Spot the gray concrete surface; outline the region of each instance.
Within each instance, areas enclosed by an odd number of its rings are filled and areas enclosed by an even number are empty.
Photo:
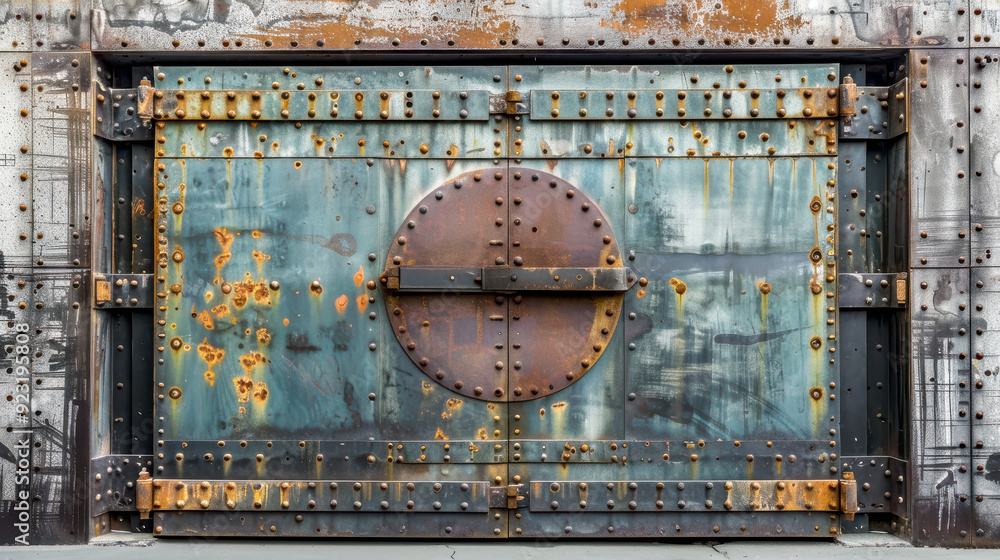
[[[889,535],[872,533],[861,535],[848,535],[835,542],[791,541],[749,541],[714,543],[579,542],[460,542],[451,543],[418,541],[400,542],[327,541],[274,541],[175,539],[161,540],[125,535],[107,535],[85,546],[12,548],[0,549],[0,558],[23,560],[35,559],[130,560],[145,558],[237,558],[241,560],[300,560],[342,558],[377,560],[388,558],[411,560],[604,560],[615,558],[634,560],[760,560],[803,559],[869,560],[888,559],[921,560],[925,559],[994,560],[1000,558],[999,550],[973,550],[914,548],[905,541]]]

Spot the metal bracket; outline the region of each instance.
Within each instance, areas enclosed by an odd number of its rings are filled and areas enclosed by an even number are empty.
[[[100,309],[119,308],[146,309],[152,308],[154,299],[153,274],[110,274],[106,275],[94,275],[94,281],[95,307]]]
[[[95,134],[100,137],[115,141],[144,141],[153,139],[153,130],[151,124],[153,102],[155,90],[145,78],[136,89],[114,89],[108,88],[96,81],[94,82]]]
[[[524,500],[526,496],[520,494],[524,484],[512,484],[505,487],[495,487],[491,488],[490,503],[490,508],[511,509],[515,509],[525,507]]]
[[[906,504],[907,486],[906,482],[907,462],[897,458],[885,456],[858,456],[854,457],[842,457],[841,461],[843,474],[852,473],[858,487],[856,491],[858,498],[859,513],[891,513],[902,517],[906,516]]]
[[[110,455],[108,456],[96,457],[91,460],[91,471],[93,478],[91,492],[93,498],[92,515],[96,516],[111,511],[137,511],[136,502],[136,484],[139,478],[141,469],[152,468],[152,455]]]
[[[490,114],[505,114],[509,115],[530,114],[530,105],[528,101],[523,100],[520,92],[514,90],[510,90],[502,94],[491,94],[489,97],[489,106]]]
[[[402,266],[391,269],[382,275],[381,282],[388,289],[403,291],[480,291],[503,292],[546,291],[598,291],[625,292],[638,280],[629,267],[562,268],[500,267],[466,268],[450,268]]]
[[[842,309],[901,308],[905,308],[907,300],[907,273],[886,273],[877,274],[839,273],[838,278],[838,305]]]

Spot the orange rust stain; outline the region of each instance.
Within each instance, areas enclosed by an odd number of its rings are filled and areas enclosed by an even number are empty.
[[[252,250],[252,257],[257,261],[259,273],[262,269],[263,261],[272,259],[271,256],[262,252],[258,250]]]
[[[132,211],[134,215],[144,216],[148,213],[146,212],[144,199],[138,198],[134,200],[132,207]]]
[[[445,435],[440,427],[439,426],[436,431],[434,438],[436,440],[448,440],[449,438]]]
[[[206,363],[210,370],[215,365],[222,362],[225,356],[225,349],[217,348],[207,342],[207,338],[204,338],[203,342],[197,346],[199,355]]]
[[[232,285],[234,295],[232,302],[237,308],[241,308],[245,306],[249,300],[250,296],[254,297],[255,302],[261,305],[269,306],[272,305],[270,297],[270,290],[266,282],[262,278],[255,282],[252,278],[249,272],[247,272],[242,282],[234,282]]]
[[[237,401],[240,403],[244,403],[248,402],[253,391],[254,383],[250,377],[246,376],[233,378],[234,385],[237,393]]]
[[[487,440],[488,438],[488,432],[486,428],[484,427],[480,427],[477,433],[477,439],[482,440]],[[478,447],[476,450],[478,451]]]
[[[200,356],[207,364],[207,370],[204,374],[204,378],[210,386],[214,387],[215,377],[213,370],[213,366],[221,362],[225,356],[225,350],[210,345],[205,337],[202,343],[198,345],[197,349]]]
[[[216,282],[220,282],[222,268],[227,264],[231,257],[230,250],[234,239],[234,235],[228,232],[226,228],[214,228],[213,231],[220,245],[221,249],[220,253],[215,258],[214,263],[217,269]]]
[[[244,412],[245,414],[246,410],[244,406],[240,406],[238,410],[239,410],[239,413],[243,414]]]
[[[674,288],[676,293],[680,295],[684,294],[686,292],[687,288],[686,284],[678,278],[671,278],[669,281],[670,285]]]
[[[496,48],[500,40],[507,41],[518,35],[520,27],[505,14],[486,5],[477,9],[475,18],[451,18],[426,12],[415,11],[402,18],[377,26],[369,25],[364,18],[360,21],[354,19],[353,11],[340,15],[303,8],[295,20],[286,22],[278,21],[266,29],[242,35],[243,38],[255,39],[261,43],[268,41],[288,43],[293,40],[308,42],[323,38],[326,47],[340,49],[356,48],[354,37],[364,37],[366,41],[387,43],[391,40],[397,40],[402,48],[419,48],[421,39],[432,38],[452,40],[469,48]],[[307,31],[301,27],[300,21],[312,21]]]
[[[271,340],[271,335],[266,328],[261,328],[256,331],[256,335],[259,343],[263,345],[267,345]]]
[[[559,402],[552,404],[552,406],[551,406],[553,410],[564,408],[567,404],[566,402]]]
[[[335,307],[339,314],[343,314],[346,308],[348,303],[348,299],[346,295],[342,294],[343,295],[339,296],[335,302]]]
[[[646,289],[642,287],[640,287],[637,291],[637,297],[640,298],[644,297],[646,294]]]
[[[220,304],[215,306],[211,309],[211,312],[220,318],[226,316],[230,311],[228,305],[224,304]]]
[[[364,280],[364,274],[363,267],[359,266],[359,270],[354,276],[354,282],[357,286],[361,286]]]
[[[360,312],[364,312],[368,304],[368,297],[363,294],[357,297],[356,302],[358,306]]]
[[[794,15],[789,8],[788,0],[735,0],[721,5],[715,0],[684,0],[666,3],[656,0],[620,0],[611,9],[611,18],[601,21],[601,26],[614,28],[631,36],[638,36],[653,30],[704,34],[709,33],[732,34],[738,36],[757,36],[788,32],[800,28],[803,24],[800,16]]]
[[[194,305],[192,305],[192,314],[197,320],[201,322],[205,329],[210,330],[214,330],[215,326],[213,317],[208,310],[203,310],[199,313],[196,313],[195,310]]]
[[[290,321],[289,320],[288,318],[284,318],[283,320],[283,324],[284,326],[288,326]]]
[[[266,384],[261,381],[254,384],[254,389],[252,395],[253,400],[257,403],[260,404],[264,403],[267,399],[268,395],[268,390]]]
[[[446,410],[441,413],[442,418],[450,418],[453,413],[461,409],[463,402],[461,399],[451,398],[446,401]]]
[[[251,232],[251,236],[255,239],[260,239],[263,235],[264,234],[260,231],[255,229]]]
[[[250,376],[253,369],[259,365],[267,361],[263,355],[257,352],[252,351],[240,357],[240,363],[247,375]]]

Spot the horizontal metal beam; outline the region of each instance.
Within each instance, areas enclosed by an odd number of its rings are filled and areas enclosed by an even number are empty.
[[[209,481],[142,479],[139,483],[149,489],[139,494],[146,497],[138,505],[139,512],[162,511],[203,511],[207,510],[262,511],[327,511],[351,513],[361,512],[442,512],[487,513],[493,500],[497,507],[507,507],[507,487],[502,487],[495,498],[488,482],[374,481],[353,481],[349,480],[327,481]]]
[[[531,512],[577,512],[581,513],[682,511],[689,512],[732,511],[748,512],[767,511],[789,511],[843,512],[851,515],[857,510],[856,495],[852,498],[853,480],[690,480],[686,481],[589,481],[585,482],[547,481],[534,481],[530,483],[529,508]]]
[[[388,271],[381,280],[387,288],[400,291],[429,291],[433,292],[474,291],[505,292],[547,291],[626,292],[636,282],[636,275],[627,267],[549,268],[508,267],[452,268],[402,266]],[[398,278],[394,276],[393,272],[398,272]]]
[[[739,89],[658,89],[610,90],[531,90],[531,120],[630,120],[689,119],[822,118],[837,116],[839,92],[836,87],[824,88],[757,89],[744,87]]]
[[[310,91],[303,91],[307,84],[299,83],[296,90],[277,91],[277,81],[272,90],[156,90],[155,95],[154,117],[163,120],[326,120],[405,121],[421,120],[442,121],[488,121],[491,110],[489,92],[481,90],[442,91],[438,90],[356,90],[345,91],[313,89],[322,85],[322,78],[317,78],[316,85],[309,84]]]

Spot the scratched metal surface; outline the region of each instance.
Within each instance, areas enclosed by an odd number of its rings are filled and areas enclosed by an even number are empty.
[[[734,1],[685,0],[668,5],[649,0],[633,0],[596,4],[582,0],[554,4],[541,1],[495,4],[486,1],[431,3],[420,6],[394,0],[370,0],[352,4],[323,0],[300,5],[271,0],[244,0],[222,4],[201,0],[179,4],[165,1],[135,4],[94,0],[91,30],[96,51],[217,51],[376,50],[419,51],[484,49],[501,51],[564,50],[685,50],[709,48],[730,50],[761,49],[844,49],[902,47],[961,47],[969,43],[970,19],[979,27],[995,23],[995,9],[974,16],[965,1],[933,2],[874,0],[861,5],[842,2],[820,5],[804,0],[768,0],[751,4]]]

